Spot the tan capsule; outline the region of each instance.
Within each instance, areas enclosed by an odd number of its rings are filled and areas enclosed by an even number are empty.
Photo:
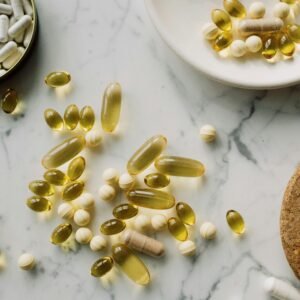
[[[136,175],[138,174],[144,170],[160,155],[165,148],[167,144],[167,140],[164,136],[160,135],[156,135],[151,138],[144,143],[134,154],[129,160],[127,164],[127,169],[130,175]]]
[[[17,92],[13,89],[7,89],[3,95],[2,98],[1,103],[1,107],[2,109],[5,113],[10,114],[14,112],[18,104],[19,100]]]
[[[125,229],[126,225],[122,220],[116,219],[111,219],[101,224],[100,229],[101,232],[105,235],[112,235],[117,234],[121,232]]]
[[[205,173],[205,168],[203,164],[199,161],[192,159],[174,156],[160,156],[155,162],[155,166],[157,170],[164,174],[165,174],[173,176],[192,177],[196,177],[201,176]]]
[[[284,24],[283,21],[279,18],[264,18],[260,19],[245,19],[239,22],[238,26],[238,30],[241,34],[245,35],[256,34],[265,34],[279,31],[283,28]]]
[[[48,86],[56,88],[57,87],[63,86],[67,84],[71,81],[71,75],[67,72],[63,71],[60,71],[56,72],[52,72],[47,75],[45,79],[45,82]]]
[[[293,55],[295,51],[295,45],[293,41],[291,40],[287,34],[280,34],[278,38],[278,47],[281,53],[286,56],[293,56]]]
[[[60,131],[62,130],[64,126],[64,122],[61,116],[56,110],[52,109],[46,109],[44,112],[44,117],[47,124],[52,130]]]
[[[225,9],[228,13],[231,16],[237,18],[244,18],[246,15],[246,9],[244,5],[238,0],[223,0],[223,4]]]
[[[30,182],[29,187],[29,189],[35,194],[39,196],[50,196],[54,194],[54,190],[52,186],[46,181],[40,180],[37,180]]]
[[[113,267],[114,263],[112,258],[107,256],[99,259],[92,265],[91,270],[91,275],[95,277],[101,277],[110,271]]]
[[[117,126],[119,122],[120,114],[121,110],[122,94],[121,85],[118,83],[112,83],[107,86],[107,87],[104,93],[103,98],[101,114],[101,121],[102,127],[105,132],[113,132]]]
[[[178,202],[176,205],[176,211],[178,216],[182,222],[188,225],[194,225],[196,221],[196,216],[192,208],[186,203],[182,202]]]
[[[80,114],[80,124],[81,128],[85,131],[89,131],[93,128],[95,121],[95,116],[94,111],[91,106],[85,106],[81,109]]]
[[[138,208],[135,206],[131,204],[127,203],[124,203],[117,206],[113,209],[113,216],[118,219],[124,220],[132,218],[137,215],[138,211]]]
[[[77,198],[82,194],[84,187],[84,183],[81,181],[73,181],[75,182],[71,182],[65,186],[64,191],[63,189],[62,199],[66,201],[71,201]]]
[[[70,236],[72,233],[72,225],[68,223],[64,223],[57,226],[52,233],[50,241],[54,244],[57,245],[61,244],[67,240]]]
[[[65,109],[64,116],[64,120],[66,128],[70,130],[74,130],[77,126],[79,122],[80,117],[78,108],[75,104],[71,104]]]
[[[62,186],[66,184],[68,182],[68,178],[65,173],[57,169],[49,169],[51,170],[47,170],[44,174],[44,179],[49,183],[56,186]]]
[[[144,264],[128,247],[123,244],[117,244],[112,247],[112,255],[115,262],[119,265],[122,270],[130,279],[136,283],[141,285],[145,285],[149,284],[150,280],[150,276],[149,272],[147,268]]]
[[[67,139],[52,149],[46,154],[42,160],[42,165],[47,169],[55,168],[67,162],[77,155],[80,151],[81,152],[85,145],[85,140],[84,136],[80,135],[73,137]]]
[[[168,209],[174,206],[175,202],[175,201],[174,197],[170,194],[165,192],[153,189],[133,189],[135,190],[130,190],[127,194],[127,199],[132,203],[138,206],[154,209]]]
[[[226,215],[226,219],[229,226],[234,233],[239,234],[239,235],[244,233],[245,231],[245,223],[243,217],[237,211],[233,210],[229,210]]]
[[[46,211],[51,210],[52,206],[51,202],[46,198],[39,196],[33,196],[29,198],[28,198],[26,203],[28,207],[34,211],[38,212],[42,212]]]
[[[122,235],[122,239],[124,243],[125,244],[129,247],[135,250],[154,257],[159,257],[163,255],[165,251],[164,246],[160,241],[154,239],[147,236],[136,231],[127,229]]]
[[[180,241],[184,241],[186,240],[188,236],[188,232],[185,226],[181,220],[177,218],[173,217],[169,219],[168,220],[168,228],[170,233],[171,233],[174,238]]]
[[[232,27],[232,23],[229,15],[224,11],[220,9],[214,9],[211,14],[212,21],[214,22],[217,27],[223,31],[231,31]]]
[[[226,47],[230,46],[233,40],[233,37],[231,32],[221,32],[216,38],[213,42],[212,45],[213,49],[218,52],[222,50],[228,48]]]
[[[154,188],[158,189],[163,188],[169,185],[170,181],[169,177],[161,173],[152,173],[145,176],[144,181],[147,186],[151,188]]]
[[[70,179],[71,180],[73,181],[77,179],[81,176],[85,169],[86,163],[84,157],[80,156],[75,158],[70,162],[70,163],[67,170],[67,174]]]

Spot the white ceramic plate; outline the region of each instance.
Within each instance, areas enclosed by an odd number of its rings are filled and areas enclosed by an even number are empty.
[[[300,83],[300,52],[298,48],[293,59],[280,60],[275,63],[269,63],[261,57],[251,57],[239,59],[235,58],[226,58],[222,57],[213,51],[208,43],[203,39],[201,29],[206,22],[210,22],[210,14],[212,9],[217,8],[223,8],[223,0],[145,0],[146,6],[153,22],[158,31],[169,46],[182,58],[196,68],[215,80],[231,85],[244,88],[257,89],[270,89],[288,86]],[[274,4],[280,2],[277,0],[265,0],[267,8],[267,15],[272,15],[271,11]],[[254,1],[248,0],[242,0],[245,6],[248,6]]]

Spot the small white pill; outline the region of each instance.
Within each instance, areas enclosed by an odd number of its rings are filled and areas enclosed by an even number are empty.
[[[255,19],[259,18],[263,18],[265,14],[266,10],[265,4],[262,2],[254,2],[250,5],[249,10],[249,15],[250,17]]]
[[[14,16],[18,21],[24,14],[22,2],[21,0],[11,0],[11,4]]]
[[[33,24],[31,23],[28,28],[27,28],[25,32],[24,37],[23,43],[25,47],[28,47],[32,39],[33,31]]]
[[[217,134],[216,130],[212,125],[206,124],[207,125],[203,125],[200,130],[200,135],[201,137],[204,141],[209,143],[214,141],[216,138]]]
[[[134,226],[136,230],[141,231],[145,231],[149,229],[151,225],[151,219],[146,215],[138,215],[134,220]]]
[[[35,264],[36,264],[35,259],[33,255],[29,253],[25,253],[21,255],[18,260],[18,266],[23,270],[30,270],[34,268]]]
[[[215,238],[217,233],[217,230],[215,225],[209,222],[206,222],[202,224],[200,228],[200,234],[202,238],[210,240]]]
[[[0,4],[0,14],[11,15],[12,13],[12,6],[7,4],[1,3]]]
[[[88,244],[91,240],[93,236],[91,230],[89,228],[83,227],[78,229],[77,230],[75,234],[75,238],[78,243],[83,244]]]
[[[0,77],[1,77],[6,74],[7,71],[3,69],[0,69]]]
[[[118,183],[119,178],[119,174],[118,170],[117,170],[113,168],[107,168],[103,173],[102,177],[104,181],[108,184],[113,185]]]
[[[178,248],[182,255],[189,256],[191,256],[195,254],[196,250],[196,246],[194,242],[190,240],[189,240],[182,242],[178,244]]]
[[[270,277],[265,280],[264,287],[266,291],[267,292],[273,297],[279,300],[298,300],[300,299],[300,295],[299,291],[290,284],[289,283],[273,277]]]
[[[86,212],[88,211],[82,209],[78,209],[74,214],[74,222],[79,226],[87,226],[85,225],[89,224],[91,218],[89,212]]]
[[[72,219],[74,215],[75,211],[75,209],[72,204],[66,202],[61,204],[58,207],[57,212],[60,217],[66,219]]]
[[[31,16],[25,15],[22,17],[15,23],[9,28],[8,32],[9,36],[14,38],[23,32],[29,27],[32,22]]]
[[[98,191],[100,198],[105,201],[111,201],[115,199],[116,195],[116,191],[114,187],[110,185],[106,184],[100,187]]]
[[[76,199],[76,202],[81,208],[86,209],[90,209],[95,206],[94,205],[95,201],[93,195],[85,192],[80,197]]]
[[[90,242],[90,247],[92,251],[100,251],[106,248],[107,246],[107,241],[104,237],[100,235],[97,235],[93,237]]]
[[[127,190],[133,187],[135,183],[135,177],[134,177],[127,173],[125,173],[121,175],[119,179],[119,187],[124,190]]]
[[[287,18],[290,13],[290,7],[287,3],[281,2],[277,3],[276,3],[273,9],[273,12],[274,16],[279,18],[283,19]]]
[[[247,48],[245,42],[242,40],[235,40],[231,43],[230,47],[230,51],[232,55],[233,56],[238,58],[244,56],[246,54],[247,50]]]
[[[92,130],[88,132],[87,132],[85,136],[87,146],[90,147],[94,147],[98,146],[101,142],[103,137],[102,136],[102,132],[99,130]]]
[[[206,23],[202,28],[202,32],[206,40],[212,40],[216,38],[219,33],[219,30],[217,26],[213,23]]]
[[[9,22],[9,18],[5,15],[0,15],[0,42],[3,43],[7,42],[8,40],[8,32]]]
[[[23,6],[23,8],[26,14],[32,16],[33,16],[33,11],[32,6],[29,0],[22,0]]]
[[[160,231],[166,228],[167,222],[167,220],[165,216],[160,214],[152,216],[151,220],[151,224],[154,230],[159,231]]]
[[[262,48],[262,41],[260,37],[255,35],[248,37],[245,42],[247,48],[249,52],[256,53]]]
[[[25,51],[26,50],[22,47],[18,47],[16,51],[10,56],[5,60],[3,62],[3,67],[8,70],[9,69],[13,67],[20,59],[23,55]]]
[[[17,45],[14,41],[10,41],[4,45],[0,50],[0,62],[2,62],[10,56],[16,51],[17,51]]]

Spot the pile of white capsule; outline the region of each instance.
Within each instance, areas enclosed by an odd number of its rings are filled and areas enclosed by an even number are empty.
[[[33,34],[33,24],[34,12],[31,0],[0,0],[0,77],[4,75],[9,70],[15,66],[24,54],[31,41]]]

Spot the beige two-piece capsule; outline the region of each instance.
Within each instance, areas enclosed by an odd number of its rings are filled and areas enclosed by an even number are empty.
[[[283,27],[284,25],[283,21],[279,18],[265,18],[261,19],[245,19],[239,22],[238,26],[238,30],[241,34],[246,35],[254,34],[259,33],[265,33],[276,32],[280,31]]]

